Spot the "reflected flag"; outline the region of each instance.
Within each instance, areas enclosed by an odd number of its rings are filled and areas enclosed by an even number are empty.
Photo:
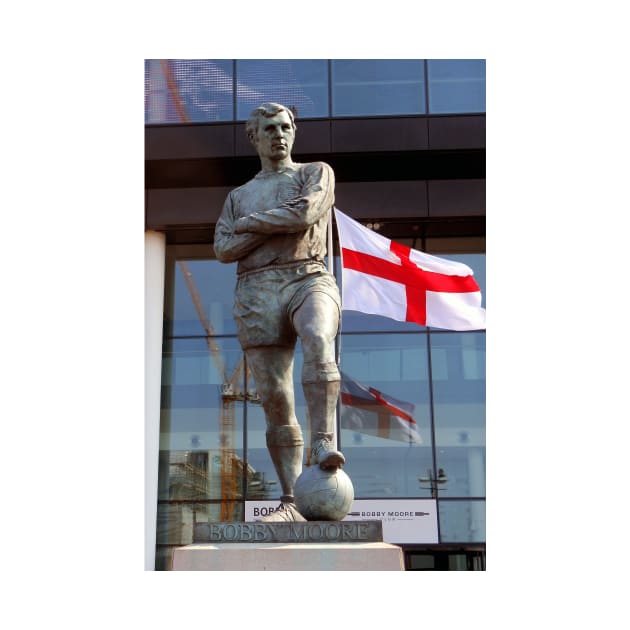
[[[341,389],[341,402],[346,408],[341,415],[341,428],[347,429],[381,438],[390,439],[415,444],[421,444],[422,440],[417,428],[417,424],[413,416],[415,405],[397,399],[384,393],[355,381],[342,372]]]

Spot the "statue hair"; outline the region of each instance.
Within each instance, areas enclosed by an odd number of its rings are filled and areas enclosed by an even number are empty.
[[[255,134],[257,133],[260,119],[265,118],[270,118],[283,111],[286,111],[289,116],[294,132],[297,128],[294,118],[294,113],[291,108],[286,107],[277,103],[268,102],[260,105],[252,111],[246,123],[246,130],[247,136],[252,144]]]

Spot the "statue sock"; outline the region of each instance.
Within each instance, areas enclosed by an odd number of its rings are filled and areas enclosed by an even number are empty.
[[[303,390],[309,413],[311,428],[311,445],[317,440],[324,438],[332,441],[334,433],[335,412],[340,390],[340,374],[335,362],[328,362],[306,361],[303,366],[302,377]]]
[[[327,460],[330,456],[329,465],[336,467],[344,463],[345,459],[342,454],[334,449],[335,413],[340,391],[340,375],[335,362],[321,363],[304,363],[303,375],[303,389],[309,413],[311,428],[311,446],[313,450],[309,455],[309,463],[322,463],[317,452],[322,453],[321,449],[323,444],[325,450],[330,451],[330,455],[326,455]],[[315,461],[311,462],[310,458],[314,457]]]

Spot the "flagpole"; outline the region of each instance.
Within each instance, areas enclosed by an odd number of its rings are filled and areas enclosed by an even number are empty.
[[[333,218],[334,206],[332,206],[329,215],[327,230],[327,243],[328,265],[328,270],[335,280],[333,243]],[[335,411],[335,429],[334,436],[335,448],[340,448],[340,408],[341,402],[339,396]],[[339,332],[338,332],[335,339],[335,357],[337,366],[340,366],[340,351]]]
[[[335,208],[334,204],[330,210],[327,229],[327,243],[328,265],[328,272],[336,279],[334,267],[333,237],[333,215]],[[339,334],[338,332],[335,342],[335,349],[336,361],[338,365],[340,361],[339,348]]]
[[[329,216],[327,234],[327,240],[328,262],[328,271],[335,277],[334,269],[333,252],[333,238],[332,217],[334,209],[334,205],[330,211]]]

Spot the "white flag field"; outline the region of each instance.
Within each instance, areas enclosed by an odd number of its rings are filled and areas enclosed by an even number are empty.
[[[486,329],[485,309],[481,307],[482,297],[480,289],[473,277],[473,272],[466,264],[441,258],[418,251],[389,239],[367,228],[335,208],[335,214],[340,244],[342,269],[342,299],[343,309],[384,316],[401,322],[414,322],[421,325],[457,331]]]

